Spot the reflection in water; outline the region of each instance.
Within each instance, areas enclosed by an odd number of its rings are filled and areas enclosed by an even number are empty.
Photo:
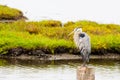
[[[76,70],[77,66],[81,65],[81,61],[79,60],[66,60],[50,61],[46,61],[30,60],[24,60],[8,59],[0,59],[0,80],[31,80],[76,80]],[[120,79],[120,61],[118,60],[91,60],[89,64],[89,66],[94,68],[95,70],[95,72],[96,80],[116,80]]]

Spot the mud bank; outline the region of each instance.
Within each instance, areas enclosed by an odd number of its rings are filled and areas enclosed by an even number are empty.
[[[60,54],[48,54],[34,55],[30,55],[24,54],[17,56],[11,56],[3,55],[5,56],[0,56],[0,58],[7,58],[14,59],[27,60],[79,60],[80,59],[81,61],[81,58],[82,60],[81,55],[76,54],[78,55],[74,54],[66,53],[62,53]],[[111,54],[101,55],[95,55],[91,54],[90,59],[115,59],[120,60],[120,55],[119,54],[115,54],[109,53]]]
[[[0,54],[0,58],[12,58],[19,59],[23,59],[28,60],[26,59],[33,60],[68,60],[81,59],[81,56],[78,50],[75,49],[71,50],[71,53],[69,49],[62,48],[58,48],[54,50],[54,53],[50,52],[52,51],[48,49],[29,49],[31,50],[21,48],[19,47],[20,48],[15,48],[9,49],[7,53],[5,54]],[[96,52],[92,52],[90,58],[93,59],[120,59],[120,54],[116,53],[109,53],[105,52],[107,53],[103,52],[99,53],[98,52],[94,53]]]

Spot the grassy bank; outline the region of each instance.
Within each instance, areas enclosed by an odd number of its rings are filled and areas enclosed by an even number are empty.
[[[37,48],[44,49],[51,49],[49,50],[54,51],[55,48],[60,47],[70,48],[73,47],[74,44],[70,41],[69,41],[62,39],[54,39],[56,38],[52,39],[48,37],[40,35],[42,34],[36,34],[38,35],[34,34],[30,34],[27,32],[16,32],[12,31],[14,32],[8,31],[0,31],[0,37],[1,35],[0,42],[1,42],[0,45],[1,49],[0,47],[0,51],[2,54],[6,53],[6,51],[10,49],[15,48],[21,47],[25,49],[33,49],[33,50]]]
[[[68,51],[65,52],[73,52],[76,47],[75,47],[72,36],[68,37],[68,35],[74,28],[78,26],[82,26],[84,31],[90,35],[91,39],[92,49],[92,53],[97,54],[104,54],[109,52],[114,53],[112,52],[119,53],[120,53],[120,25],[112,24],[99,24],[95,22],[88,21],[84,21],[70,22],[64,24],[64,26],[60,25],[63,24],[59,21],[49,20],[43,20],[45,21],[35,22],[29,22],[19,21],[12,23],[0,23],[0,53],[3,54],[7,53],[9,49],[21,47],[25,49],[39,49],[37,48],[44,49],[49,49],[53,54],[55,49],[60,48],[66,49],[66,47]]]

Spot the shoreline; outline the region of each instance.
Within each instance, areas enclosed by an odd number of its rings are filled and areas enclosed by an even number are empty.
[[[8,58],[11,59],[15,59],[28,60],[78,60],[81,59],[79,60],[83,59],[81,57],[81,55],[78,55],[66,53],[61,53],[63,54],[46,54],[41,56],[37,56],[25,55],[25,54],[18,56],[13,56],[15,57],[11,56],[0,56],[0,59]],[[120,55],[118,54],[113,54],[109,53],[111,54],[101,55],[92,55],[91,54],[90,59],[115,59],[120,60]]]

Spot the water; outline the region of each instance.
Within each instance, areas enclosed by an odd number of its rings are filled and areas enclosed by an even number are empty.
[[[81,65],[81,61],[79,60],[67,60],[51,61],[45,61],[29,60],[23,60],[7,59],[0,59],[0,80],[76,80],[76,70],[77,66]],[[120,61],[118,60],[91,60],[89,66],[95,69],[95,74],[96,80],[116,80],[120,79]]]

